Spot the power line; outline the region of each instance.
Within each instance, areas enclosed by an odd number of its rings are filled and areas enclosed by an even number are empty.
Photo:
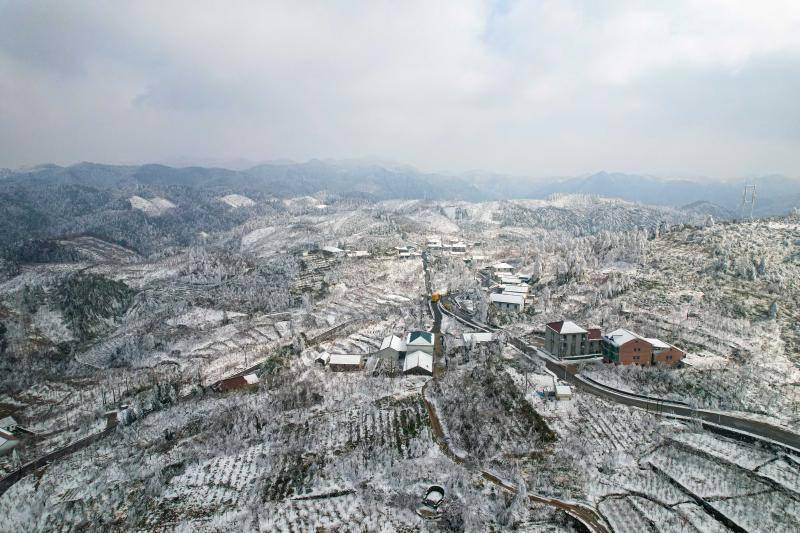
[[[749,204],[749,217],[751,221],[753,218],[753,214],[754,208],[756,201],[756,184],[749,185],[745,184],[743,192],[741,205],[740,210],[741,217],[744,218],[745,214],[745,209]]]

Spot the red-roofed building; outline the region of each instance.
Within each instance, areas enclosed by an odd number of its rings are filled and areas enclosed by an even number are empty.
[[[213,388],[219,392],[225,392],[238,389],[253,387],[257,387],[259,383],[259,379],[256,374],[248,374],[246,375],[237,376],[224,379],[215,384]]]

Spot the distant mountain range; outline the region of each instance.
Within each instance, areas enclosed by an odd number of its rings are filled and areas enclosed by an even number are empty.
[[[639,175],[601,172],[587,176],[546,180],[477,172],[454,175],[421,172],[409,166],[391,163],[358,160],[334,161],[311,160],[304,163],[277,161],[237,170],[198,166],[178,168],[155,164],[128,166],[82,163],[66,167],[46,165],[20,171],[0,170],[0,185],[22,187],[71,185],[102,190],[174,187],[267,195],[281,198],[321,193],[376,200],[397,199],[419,199],[481,201],[503,199],[545,198],[555,194],[586,194],[620,198],[629,201],[703,211],[727,218],[738,216],[745,181],[675,180]],[[757,197],[754,214],[758,216],[780,215],[800,206],[800,180],[777,175],[770,175],[746,181],[757,185]]]

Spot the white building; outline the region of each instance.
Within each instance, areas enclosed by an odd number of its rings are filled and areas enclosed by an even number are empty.
[[[328,365],[332,372],[360,371],[363,366],[363,359],[361,354],[331,354],[329,360]]]
[[[502,273],[509,274],[513,271],[513,267],[507,263],[502,262],[498,263],[494,263],[491,267],[494,273],[498,275]]]
[[[555,387],[555,396],[556,400],[568,400],[572,398],[572,395],[570,386],[563,384],[557,384]]]
[[[490,297],[491,304],[500,309],[505,311],[520,312],[524,310],[524,296],[517,294],[504,294],[492,293]]]
[[[405,342],[399,336],[391,335],[384,338],[379,349],[376,353],[377,356],[382,358],[397,361],[400,356],[405,354],[407,350]]]
[[[433,356],[429,353],[419,350],[418,350],[406,355],[403,365],[403,374],[432,375],[433,369]]]
[[[407,352],[418,351],[422,351],[433,355],[435,338],[433,333],[424,331],[412,331],[406,335],[405,343]]]

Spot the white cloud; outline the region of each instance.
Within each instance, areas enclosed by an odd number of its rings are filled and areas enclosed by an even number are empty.
[[[372,2],[356,4],[325,2],[114,3],[74,2],[45,5],[10,1],[0,11],[0,164],[15,165],[54,161],[152,161],[176,156],[269,158],[350,157],[377,155],[407,161],[422,167],[457,170],[477,167],[535,175],[579,173],[598,169],[731,175],[756,171],[800,174],[798,105],[791,91],[800,87],[800,4],[796,2],[734,2],[718,0],[664,2],[534,2]]]

